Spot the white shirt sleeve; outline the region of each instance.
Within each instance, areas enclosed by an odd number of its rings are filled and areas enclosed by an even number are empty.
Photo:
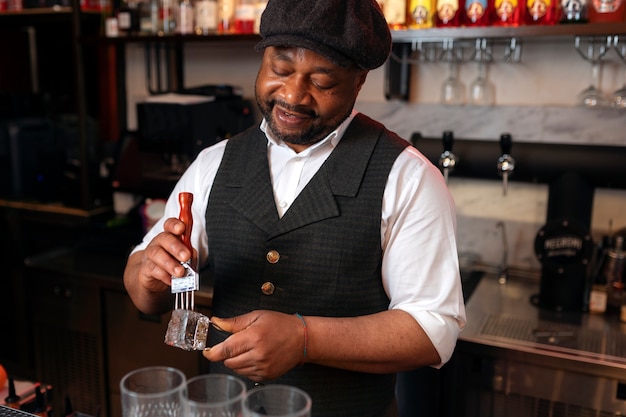
[[[456,243],[456,218],[454,202],[439,170],[414,148],[409,146],[400,155],[392,167],[384,195],[381,226],[383,254],[382,274],[384,287],[390,299],[390,309],[401,309],[411,314],[422,327],[431,340],[442,360],[440,366],[449,360],[455,347],[458,336],[466,321]]]

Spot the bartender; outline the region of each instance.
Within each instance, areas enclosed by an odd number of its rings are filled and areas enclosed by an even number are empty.
[[[234,373],[253,385],[279,383],[301,387],[313,397],[313,417],[392,416],[396,372],[428,366],[440,367],[449,360],[465,319],[456,245],[454,204],[439,170],[405,140],[353,108],[369,71],[381,66],[390,55],[391,34],[376,0],[270,0],[261,18],[261,41],[255,48],[263,54],[254,92],[264,120],[257,126],[202,151],[177,183],[166,205],[165,214],[130,255],[124,274],[126,288],[137,308],[146,313],[162,313],[172,308],[171,277],[185,273],[181,263],[191,259],[199,268],[208,265],[214,278],[213,323],[225,331],[209,331],[209,347],[202,353],[211,363],[211,373]],[[178,193],[193,192],[193,254],[179,240],[186,227],[178,218]]]

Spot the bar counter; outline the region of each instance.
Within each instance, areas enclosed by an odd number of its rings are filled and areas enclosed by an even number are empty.
[[[504,283],[500,283],[496,274],[486,274],[480,281],[466,304],[468,324],[461,334],[457,348],[458,384],[463,386],[458,395],[457,404],[467,417],[486,417],[502,415],[536,416],[549,415],[585,416],[626,415],[626,323],[620,322],[617,312],[612,314],[596,314],[581,312],[560,312],[538,307],[536,302],[540,283],[538,279],[525,277],[511,277]]]

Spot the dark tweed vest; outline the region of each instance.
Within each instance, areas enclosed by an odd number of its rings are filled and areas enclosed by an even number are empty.
[[[396,158],[408,143],[366,116],[357,115],[337,147],[280,220],[276,211],[267,158],[267,139],[257,127],[230,139],[210,194],[206,216],[210,253],[210,265],[214,278],[214,296],[213,313],[220,317],[229,317],[258,309],[268,309],[294,314],[343,317],[364,315],[387,310],[389,301],[381,282],[381,266],[380,227],[382,198],[389,171]],[[306,364],[289,372],[274,382],[298,386],[310,394],[313,400],[313,416],[361,417],[382,415],[394,396],[395,376],[357,373],[310,364]],[[260,289],[265,282],[273,283],[276,291],[266,296]],[[221,363],[211,365],[211,372],[232,373]],[[280,258],[275,264],[268,261],[267,252],[278,251]],[[210,346],[222,339],[214,330],[210,335]]]

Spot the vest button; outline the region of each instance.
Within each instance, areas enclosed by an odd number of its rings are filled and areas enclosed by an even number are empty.
[[[268,295],[268,296],[273,294],[275,290],[275,288],[274,284],[268,281],[268,282],[263,283],[261,287],[261,291],[264,295]]]
[[[271,250],[267,252],[266,257],[267,261],[272,264],[274,264],[278,262],[280,258],[280,255],[278,251],[274,250]]]

